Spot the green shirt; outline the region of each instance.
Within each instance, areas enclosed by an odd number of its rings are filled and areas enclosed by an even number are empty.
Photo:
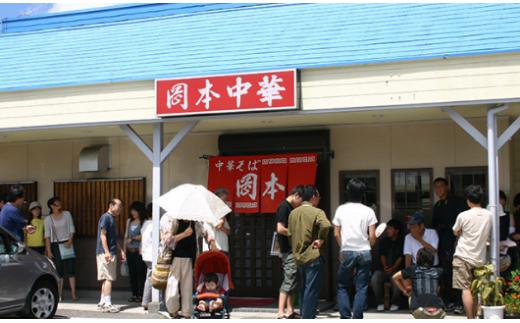
[[[294,257],[298,265],[304,265],[320,257],[320,250],[312,248],[312,243],[316,240],[326,241],[331,224],[322,210],[314,207],[308,202],[304,202],[301,206],[295,209],[290,213],[288,226],[289,234],[288,236],[290,240]]]

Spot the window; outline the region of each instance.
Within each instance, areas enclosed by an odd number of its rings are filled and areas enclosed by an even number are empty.
[[[417,211],[422,211],[426,218],[426,225],[431,225],[431,214],[433,202],[432,187],[432,168],[425,169],[398,169],[392,170],[392,195],[393,217],[404,222],[408,216]]]
[[[379,170],[364,170],[360,171],[340,171],[339,175],[340,191],[340,204],[347,202],[347,194],[346,190],[347,184],[352,178],[357,178],[364,182],[367,188],[363,202],[362,203],[374,209],[378,220],[380,219],[380,209],[379,205],[380,201],[379,178]]]
[[[450,189],[453,194],[460,197],[464,197],[464,189],[468,186],[473,184],[477,185],[481,185],[485,192],[487,191],[487,167],[481,166],[483,167],[458,167],[446,168],[446,177],[450,185]]]

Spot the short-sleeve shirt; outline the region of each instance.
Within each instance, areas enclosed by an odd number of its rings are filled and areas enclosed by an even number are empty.
[[[455,231],[461,230],[461,234],[458,240],[454,256],[458,257],[476,267],[482,266],[485,264],[486,252],[486,244],[491,231],[491,225],[492,215],[488,210],[476,207],[459,214],[453,227],[454,232]]]
[[[0,215],[0,226],[2,226],[19,240],[22,241],[24,240],[24,234],[23,229],[27,224],[26,220],[25,220],[21,211],[11,203],[7,203],[1,210]]]
[[[342,243],[341,248],[342,251],[364,251],[371,250],[370,243],[368,237],[368,232],[369,226],[374,225],[378,222],[373,209],[360,203],[347,203],[338,207],[335,214],[333,222],[334,226],[340,227]]]
[[[411,236],[411,234],[407,234],[405,238],[403,254],[406,255],[411,255],[413,264],[416,264],[416,258],[417,252],[424,246]],[[432,229],[426,229],[424,234],[423,239],[437,250],[438,248],[439,239],[436,231]],[[434,266],[438,265],[439,261],[436,253],[435,257]]]
[[[49,238],[51,242],[63,242],[69,240],[72,233],[75,233],[75,229],[71,214],[67,211],[63,211],[60,219],[56,220],[50,215],[45,218],[45,238]]]
[[[45,246],[44,237],[44,219],[38,218],[33,218],[30,223],[31,225],[35,227],[36,231],[32,234],[27,234],[27,246],[30,247],[41,247]]]
[[[442,300],[438,295],[439,280],[440,280],[442,273],[442,268],[411,266],[402,270],[402,277],[405,279],[412,279],[412,297],[410,307],[413,310],[422,307],[429,307],[444,308],[445,306]]]
[[[288,228],[289,216],[293,209],[290,203],[286,199],[279,204],[276,215],[276,223],[281,223],[284,227]],[[280,253],[285,254],[291,253],[291,248],[288,237],[283,235],[278,234],[278,239],[280,247]]]
[[[393,240],[387,237],[385,237],[379,241],[378,250],[379,257],[383,256],[385,256],[389,266],[393,266],[398,259],[403,256],[403,245],[404,241],[403,241],[402,237]],[[382,264],[379,258],[377,262],[377,268],[382,270],[383,268]]]
[[[103,228],[106,232],[107,242],[110,253],[114,256],[117,254],[117,234],[115,217],[111,214],[107,212],[102,215],[99,221],[98,225],[96,254],[104,254],[104,251],[101,240],[101,231]]]

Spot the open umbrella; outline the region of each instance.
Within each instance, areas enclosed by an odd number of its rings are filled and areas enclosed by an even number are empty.
[[[219,219],[232,211],[220,198],[201,185],[188,184],[184,184],[174,188],[154,201],[156,203],[167,212],[168,216],[173,218],[182,220],[206,222],[212,224],[218,223]]]

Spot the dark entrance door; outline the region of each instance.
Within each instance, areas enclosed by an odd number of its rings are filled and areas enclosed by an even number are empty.
[[[230,220],[232,231],[230,238],[230,253],[232,265],[232,272],[235,285],[234,294],[238,296],[271,297],[277,297],[282,278],[279,259],[269,255],[275,225],[274,214],[234,214]],[[330,146],[328,130],[320,130],[316,131],[232,134],[219,136],[219,151],[222,156],[273,154],[309,152],[319,152],[317,174],[317,185],[323,197],[320,206],[330,218],[330,165],[329,154]],[[332,287],[332,271],[331,254],[332,232],[322,254],[326,260],[326,267],[324,271],[324,284],[321,297],[331,299],[335,291]]]

